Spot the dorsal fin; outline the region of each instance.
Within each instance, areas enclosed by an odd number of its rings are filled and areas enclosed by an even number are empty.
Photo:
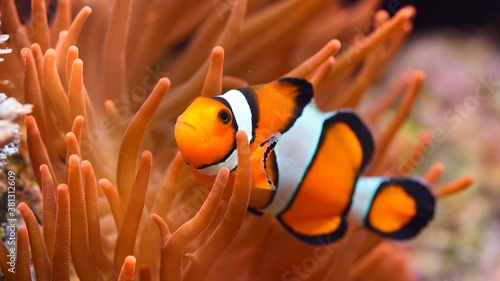
[[[289,77],[285,77],[277,80],[278,82],[287,84],[292,85],[296,88],[296,93],[295,101],[299,108],[302,108],[310,102],[313,97],[314,93],[313,87],[311,83],[304,79],[298,78]]]
[[[301,115],[306,105],[311,102],[313,95],[313,90],[312,86],[307,80],[296,78],[282,78],[266,84],[257,85],[237,89],[248,97],[247,101],[252,110],[252,120],[255,130],[255,141],[259,144],[263,142],[273,134],[277,132],[282,134],[289,130],[294,123]]]

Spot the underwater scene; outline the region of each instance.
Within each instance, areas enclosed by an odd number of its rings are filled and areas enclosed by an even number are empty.
[[[128,280],[147,281],[256,280],[437,281],[500,280],[500,154],[496,137],[500,137],[500,21],[500,5],[493,0],[476,3],[471,1],[327,0],[147,0],[97,1],[75,0],[0,0],[0,238],[0,280]]]

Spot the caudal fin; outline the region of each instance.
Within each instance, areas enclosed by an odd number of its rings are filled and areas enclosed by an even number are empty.
[[[359,221],[365,227],[384,237],[395,239],[408,239],[417,235],[429,222],[433,218],[436,200],[426,185],[416,178],[396,178],[374,177],[361,177],[357,182],[351,207],[351,212]]]

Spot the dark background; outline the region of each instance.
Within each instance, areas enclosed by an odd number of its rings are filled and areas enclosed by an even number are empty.
[[[433,1],[425,0],[385,0],[384,8],[392,13],[398,9],[407,5],[414,5],[417,9],[417,16],[414,22],[416,32],[426,31],[439,28],[451,27],[465,31],[472,31],[480,29],[484,29],[496,35],[500,35],[500,0],[437,0]]]

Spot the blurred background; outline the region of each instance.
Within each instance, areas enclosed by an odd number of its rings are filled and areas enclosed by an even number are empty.
[[[410,69],[423,69],[427,74],[427,80],[403,135],[410,143],[415,142],[421,129],[426,127],[441,137],[432,142],[429,150],[420,161],[416,174],[422,175],[434,161],[444,162],[447,169],[444,180],[470,173],[475,176],[476,182],[472,188],[458,195],[442,201],[432,230],[425,232],[416,243],[414,252],[415,264],[423,273],[422,280],[500,280],[500,151],[498,143],[500,136],[500,52],[499,44],[500,28],[500,1],[491,0],[481,1],[460,0],[418,1],[388,0],[383,7],[393,15],[400,7],[409,4],[417,7],[415,30],[380,82],[386,88],[404,71]]]

